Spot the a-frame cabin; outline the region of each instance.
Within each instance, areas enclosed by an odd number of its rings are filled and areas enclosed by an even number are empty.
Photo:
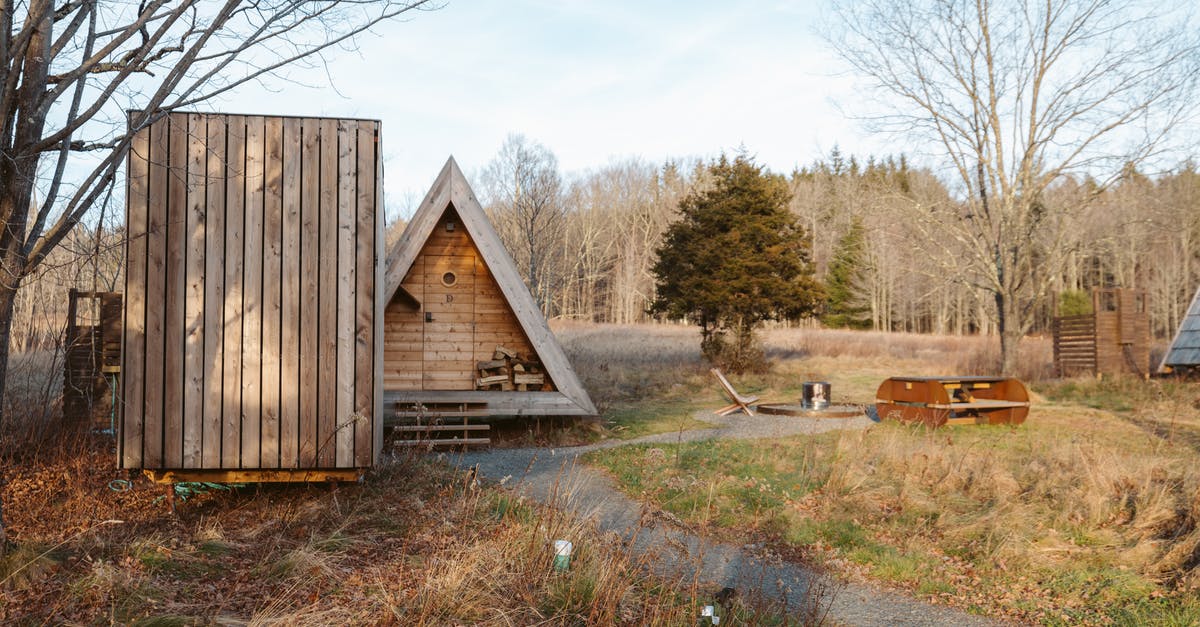
[[[1159,371],[1166,373],[1200,369],[1200,289],[1197,289],[1189,308],[1183,319],[1173,340],[1160,365]]]
[[[388,412],[411,413],[413,408],[470,404],[480,416],[595,416],[595,408],[456,162],[450,157],[388,258],[384,294],[387,301],[384,325],[384,399]]]

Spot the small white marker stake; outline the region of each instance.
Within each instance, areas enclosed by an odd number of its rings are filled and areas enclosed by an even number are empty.
[[[555,553],[553,562],[555,570],[562,571],[568,570],[573,547],[572,542],[565,540],[556,540],[554,543],[554,549]]]

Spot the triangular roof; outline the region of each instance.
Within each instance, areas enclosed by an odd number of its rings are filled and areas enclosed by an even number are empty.
[[[400,291],[407,300],[416,301],[400,286],[440,218],[449,206],[453,206],[467,232],[492,275],[558,392],[578,406],[582,413],[593,416],[597,413],[595,407],[521,277],[516,267],[454,158],[450,157],[401,236],[388,255],[384,295],[389,303]]]
[[[1178,331],[1160,365],[1160,371],[1175,366],[1200,366],[1200,288],[1198,288],[1187,312],[1180,324]]]

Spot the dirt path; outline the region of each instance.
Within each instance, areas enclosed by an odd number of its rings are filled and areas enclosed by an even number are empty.
[[[946,607],[931,605],[892,591],[861,584],[835,584],[836,595],[825,591],[831,584],[802,565],[783,561],[754,548],[707,540],[670,515],[646,506],[622,494],[607,476],[578,462],[579,455],[594,450],[638,443],[697,441],[714,438],[766,438],[869,426],[868,418],[838,419],[813,419],[767,416],[719,418],[711,414],[697,414],[698,419],[717,424],[718,428],[653,435],[626,441],[608,441],[586,446],[557,449],[535,448],[469,452],[453,457],[459,467],[477,466],[481,475],[537,500],[595,520],[600,528],[625,538],[634,554],[645,556],[659,575],[690,579],[696,575],[714,591],[730,586],[743,594],[755,588],[771,600],[785,598],[791,611],[826,609],[833,623],[868,626],[914,625],[933,626],[990,625],[1001,623]]]

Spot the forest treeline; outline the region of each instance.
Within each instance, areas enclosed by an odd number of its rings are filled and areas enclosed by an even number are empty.
[[[905,156],[861,157],[843,155],[837,148],[824,157],[784,175],[793,194],[789,205],[805,224],[817,276],[825,285],[828,298],[822,319],[827,325],[925,333],[966,334],[995,333],[995,303],[965,261],[974,243],[957,239],[953,230],[928,217],[932,209],[961,204],[933,171],[911,165]],[[549,316],[600,322],[630,323],[647,320],[655,284],[651,270],[664,232],[676,216],[679,202],[690,190],[707,185],[704,163],[697,159],[670,160],[660,165],[630,158],[568,177],[560,173],[554,155],[544,146],[513,135],[478,179],[485,205],[543,308]],[[1200,175],[1194,162],[1152,177],[1130,169],[1106,186],[1085,178],[1062,180],[1039,200],[1042,227],[1033,239],[1018,243],[1038,251],[1056,248],[1064,255],[1036,255],[1032,258],[1065,258],[1060,267],[1041,266],[1035,274],[1053,296],[1037,304],[1033,332],[1048,332],[1060,300],[1097,287],[1138,287],[1149,292],[1151,326],[1156,337],[1171,337],[1200,281]]]
[[[538,302],[549,316],[597,322],[629,323],[646,321],[656,291],[652,270],[663,235],[676,216],[680,201],[691,191],[706,186],[706,165],[701,159],[673,159],[657,165],[640,159],[622,159],[582,173],[563,174],[549,148],[513,135],[473,183]],[[955,194],[930,170],[912,166],[904,156],[862,157],[844,155],[838,149],[794,171],[782,174],[792,193],[790,208],[803,221],[817,276],[828,297],[821,318],[827,326],[942,334],[994,333],[994,306],[987,292],[974,284],[967,264],[957,267],[946,259],[967,258],[971,243],[958,240],[923,217],[932,206],[955,205]],[[1065,246],[1068,262],[1061,268],[1042,268],[1039,280],[1050,283],[1052,294],[1117,286],[1144,288],[1148,292],[1151,326],[1156,338],[1171,338],[1200,282],[1200,171],[1190,162],[1153,177],[1130,169],[1107,188],[1088,180],[1063,180],[1041,202],[1051,217],[1045,239],[1022,242],[1026,247]],[[77,228],[21,291],[16,306],[12,343],[17,351],[57,343],[65,324],[68,288],[121,290],[121,226],[110,216],[105,229]],[[1051,298],[1040,304],[1033,332],[1048,332],[1057,304]],[[389,241],[400,235],[402,222],[389,228]]]

